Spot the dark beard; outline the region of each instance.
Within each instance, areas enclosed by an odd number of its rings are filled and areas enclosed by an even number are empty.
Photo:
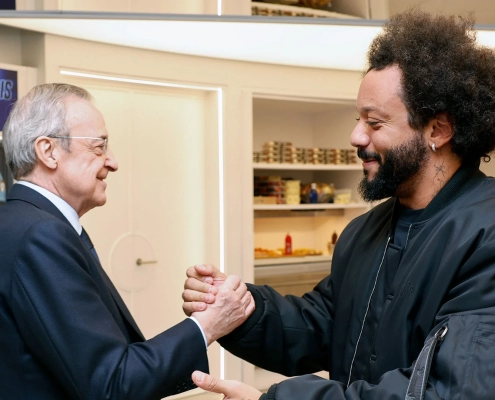
[[[409,194],[409,190],[413,190],[408,183],[422,168],[428,153],[428,148],[419,131],[411,140],[397,147],[392,148],[385,153],[383,161],[378,153],[369,153],[360,148],[358,150],[358,156],[362,159],[374,159],[378,161],[380,166],[376,175],[371,181],[368,181],[368,172],[364,170],[364,176],[358,186],[358,190],[364,200],[369,202],[393,196],[399,196]]]

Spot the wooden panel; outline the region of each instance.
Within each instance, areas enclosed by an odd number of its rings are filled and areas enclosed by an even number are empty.
[[[301,296],[305,293],[310,291],[324,278],[329,274],[326,272],[306,272],[304,273],[297,273],[282,275],[259,277],[255,278],[255,284],[260,285],[267,285],[272,287],[283,295],[291,294]]]

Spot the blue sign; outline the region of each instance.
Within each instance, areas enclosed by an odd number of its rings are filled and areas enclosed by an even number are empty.
[[[16,1],[14,0],[1,0],[0,9],[3,10],[15,10],[16,8]]]
[[[2,130],[13,104],[14,104],[18,97],[18,78],[17,71],[6,70],[4,69],[0,69],[0,127]]]

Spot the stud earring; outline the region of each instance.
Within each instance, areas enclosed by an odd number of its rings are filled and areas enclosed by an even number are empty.
[[[435,152],[437,151],[436,148],[435,144],[434,142],[431,146],[432,151]]]

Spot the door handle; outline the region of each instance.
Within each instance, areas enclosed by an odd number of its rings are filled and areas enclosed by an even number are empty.
[[[156,264],[157,262],[157,260],[151,260],[145,261],[140,258],[139,257],[136,261],[136,263],[139,267],[140,266],[144,264]]]

